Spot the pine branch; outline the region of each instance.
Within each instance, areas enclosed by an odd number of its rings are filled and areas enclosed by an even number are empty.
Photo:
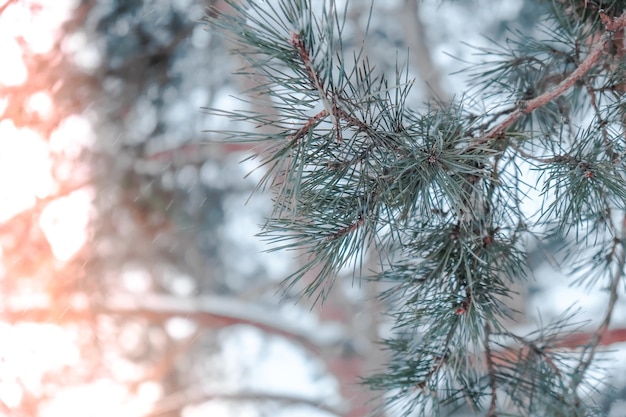
[[[536,109],[545,105],[563,94],[577,82],[595,65],[596,65],[605,52],[606,45],[613,40],[618,30],[623,30],[626,25],[626,12],[619,17],[614,19],[605,20],[606,31],[592,49],[590,53],[580,65],[567,77],[556,86],[537,97],[533,99],[520,103],[516,109],[504,120],[495,127],[490,130],[484,137],[474,142],[476,145],[485,143],[492,139],[497,138],[511,125],[522,117],[523,115],[532,113]]]
[[[393,390],[389,402],[409,403],[403,414],[436,414],[464,402],[492,417],[504,413],[506,400],[522,415],[563,415],[584,413],[592,407],[578,398],[579,385],[587,387],[586,373],[594,361],[596,349],[618,334],[608,330],[624,265],[623,227],[614,224],[612,214],[626,211],[626,180],[620,161],[625,149],[611,122],[626,120],[614,86],[623,84],[623,67],[615,64],[610,49],[626,26],[626,12],[611,10],[595,16],[567,1],[552,3],[553,24],[547,40],[523,39],[502,54],[507,58],[478,73],[479,88],[492,87],[507,100],[502,109],[471,113],[466,108],[475,98],[419,112],[406,106],[410,83],[396,71],[396,83],[391,85],[357,52],[351,69],[346,66],[336,10],[313,15],[310,2],[278,0],[282,10],[275,16],[244,0],[254,12],[235,6],[236,13],[213,21],[254,52],[243,50],[252,66],[268,79],[256,90],[274,99],[289,125],[268,115],[231,112],[233,118],[277,129],[265,138],[274,143],[264,183],[274,191],[276,211],[262,233],[281,249],[305,251],[306,262],[287,279],[290,286],[312,270],[320,274],[303,292],[323,294],[344,267],[363,255],[371,243],[394,254],[378,278],[390,288],[380,296],[389,306],[396,334],[385,342],[392,355],[388,370],[367,380],[373,388]],[[559,320],[531,337],[520,337],[501,323],[510,314],[502,301],[512,295],[510,283],[523,282],[527,271],[524,236],[545,233],[574,242],[562,251],[575,260],[571,273],[595,284],[615,267],[617,272],[609,277],[611,292],[607,313],[594,336],[562,336],[569,320]],[[529,217],[522,208],[528,186],[521,175],[530,162],[540,171],[546,203]],[[574,341],[588,341],[579,362],[572,364]],[[596,119],[585,128],[576,126],[590,108]],[[589,45],[589,53],[582,59],[580,45]],[[514,348],[500,342],[501,338],[517,343]]]

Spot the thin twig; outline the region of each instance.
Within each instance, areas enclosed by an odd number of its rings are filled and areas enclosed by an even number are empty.
[[[530,154],[525,151],[515,143],[512,142],[508,144],[512,148],[518,153],[525,158],[530,159],[537,162],[546,164],[550,164],[556,162],[558,158],[557,156],[548,158],[544,158],[533,156],[535,155]]]
[[[485,325],[485,353],[487,365],[488,374],[491,388],[491,400],[489,408],[487,412],[486,417],[493,417],[497,416],[497,383],[494,366],[491,349],[489,345],[490,341],[491,328],[488,322]]]
[[[353,232],[363,226],[364,222],[364,218],[363,215],[359,215],[357,221],[353,223],[326,237],[324,240],[329,241],[338,239],[348,234]]]
[[[328,116],[328,111],[324,110],[309,118],[309,119],[304,125],[304,126],[297,131],[292,135],[290,135],[286,138],[290,141],[294,141],[297,142],[309,132],[312,127],[316,125],[319,121]]]
[[[303,396],[284,394],[278,394],[270,392],[259,392],[249,391],[245,392],[219,393],[204,392],[197,389],[195,390],[183,391],[169,395],[155,404],[153,411],[144,417],[162,417],[170,415],[174,412],[182,412],[183,409],[190,406],[197,405],[211,401],[231,401],[237,404],[255,402],[277,402],[283,405],[307,405],[330,415],[341,416],[347,415],[347,407],[343,404],[336,406],[328,404],[321,400],[314,399]]]
[[[585,345],[589,345],[595,333],[579,332],[580,333],[575,333],[563,338],[553,346],[556,348],[568,348],[573,349]],[[626,342],[626,328],[618,328],[616,329],[608,330],[604,332],[600,340],[597,344],[599,346],[609,346],[618,343]]]
[[[340,107],[338,100],[341,96],[340,92],[330,91],[325,88],[323,81],[313,66],[312,60],[304,42],[298,35],[294,33],[290,40],[291,45],[296,49],[304,66],[310,80],[312,86],[318,93],[326,112],[325,116],[330,114],[332,123],[336,130],[337,141],[342,141],[341,127],[339,123],[340,119],[345,121],[351,126],[355,127],[361,131],[367,131],[371,130],[367,124],[351,115]]]
[[[10,6],[15,3],[17,3],[17,0],[8,0],[4,5],[0,6],[0,15]]]
[[[489,118],[485,122],[480,125],[473,128],[469,131],[475,131],[482,132],[486,129],[493,123],[502,116],[510,114],[516,110],[516,107],[509,107],[511,108],[506,108],[497,112],[491,113]]]
[[[298,34],[293,33],[289,42],[296,50],[301,59],[313,88],[318,92],[319,98],[322,102],[326,111],[330,114],[334,126],[338,126],[338,123],[336,119],[336,115],[334,110],[336,106],[332,106],[329,101],[329,93],[324,87],[322,80],[314,68],[310,55],[302,38]]]
[[[626,215],[623,216],[621,228],[621,239],[615,239],[614,247],[617,253],[617,264],[609,286],[609,300],[604,318],[591,340],[588,347],[582,352],[581,361],[576,370],[577,378],[572,379],[573,392],[583,379],[582,377],[591,364],[596,353],[599,345],[611,322],[612,317],[618,298],[618,288],[623,276],[626,263],[626,251],[622,242],[626,236]],[[622,247],[617,251],[618,245]],[[586,359],[583,358],[587,355]]]
[[[417,383],[415,388],[420,390],[425,391],[428,380],[434,375],[446,364],[448,359],[445,355],[444,357],[434,357],[432,362],[437,362],[432,365],[430,370],[429,370],[421,381]]]
[[[368,125],[360,120],[349,114],[345,111],[339,108],[336,108],[336,115],[347,122],[349,124],[357,128],[361,131],[368,132],[372,130]]]
[[[590,100],[591,105],[598,120],[598,123],[600,127],[603,139],[605,145],[607,150],[607,154],[609,154],[616,163],[617,159],[613,149],[613,145],[610,140],[607,129],[607,123],[603,120],[602,115],[598,106],[595,92],[589,81],[585,80],[584,82],[586,90]]]

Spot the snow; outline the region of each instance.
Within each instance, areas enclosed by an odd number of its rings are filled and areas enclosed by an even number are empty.
[[[53,104],[50,96],[47,92],[43,91],[39,91],[31,95],[28,99],[26,105],[26,109],[28,112],[35,113],[41,118],[45,120],[49,118],[52,114],[53,108]]]
[[[80,361],[80,353],[75,342],[76,335],[72,332],[61,328],[53,324],[37,324],[29,323],[9,324],[0,322],[0,340],[12,342],[0,344],[0,375],[0,398],[6,405],[18,403],[22,395],[22,387],[40,394],[44,388],[42,381],[43,376],[48,372],[57,372],[68,366],[75,366]]]
[[[0,84],[8,87],[20,85],[24,83],[28,76],[26,65],[23,63],[22,52],[16,40],[0,33],[0,48],[3,52],[4,58],[10,64],[0,72]]]
[[[82,32],[77,32],[64,38],[62,44],[62,49],[66,54],[70,55],[75,64],[81,69],[87,72],[92,72],[98,69],[102,64],[102,57],[96,43],[88,39],[86,33]]]
[[[127,294],[118,293],[110,295],[104,307],[113,311],[140,311],[147,310],[156,313],[180,316],[192,318],[206,316],[211,316],[241,323],[245,323],[262,328],[270,332],[290,336],[316,346],[333,346],[342,341],[345,333],[343,326],[337,323],[320,323],[315,320],[306,321],[293,319],[268,306],[257,305],[248,301],[222,296],[209,296],[181,297],[153,294],[145,294],[141,296],[134,296]]]
[[[49,150],[46,142],[40,134],[29,128],[17,128],[11,119],[0,120],[0,222],[5,222],[17,214],[32,207],[35,203],[37,198],[43,198],[49,195],[54,189],[55,185],[51,170],[52,166],[49,156]]]
[[[193,30],[191,38],[191,42],[195,48],[201,49],[206,48],[209,44],[211,39],[211,35],[203,26],[198,26]]]
[[[66,261],[72,258],[84,245],[87,241],[88,236],[87,230],[92,210],[92,203],[93,193],[88,189],[84,188],[73,192],[69,195],[65,197],[59,198],[49,203],[42,212],[39,220],[40,226],[46,238],[50,244],[54,255],[59,261]]]
[[[444,74],[451,74],[467,66],[467,62],[475,62],[476,58],[472,54],[476,52],[472,47],[492,46],[484,32],[490,25],[504,21],[515,19],[523,6],[523,0],[512,0],[497,2],[486,0],[476,0],[468,3],[427,1],[421,4],[422,21],[426,27],[426,32],[431,40],[431,53],[436,67],[443,69]],[[461,74],[447,75],[443,85],[450,94],[458,96],[467,89],[465,77]]]
[[[319,362],[310,357],[296,345],[282,338],[272,337],[256,329],[248,327],[239,327],[223,331],[221,335],[221,343],[224,354],[221,366],[227,379],[204,387],[204,391],[218,399],[199,406],[191,407],[185,415],[190,417],[218,413],[228,416],[261,416],[253,401],[243,406],[236,398],[268,398],[270,402],[276,401],[281,404],[279,408],[281,412],[271,414],[300,415],[310,417],[325,417],[331,414],[308,406],[289,404],[295,401],[302,401],[313,404],[318,403],[333,409],[343,410],[344,406],[337,394],[338,389],[336,380],[323,374],[323,367]],[[223,397],[233,396],[234,401],[219,400],[221,393]]]

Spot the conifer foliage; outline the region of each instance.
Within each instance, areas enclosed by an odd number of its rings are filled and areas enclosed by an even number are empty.
[[[227,36],[249,64],[245,73],[258,84],[251,93],[266,100],[272,112],[209,110],[251,124],[246,131],[221,132],[232,140],[263,141],[270,147],[262,163],[267,173],[259,186],[272,191],[276,208],[261,234],[282,249],[296,249],[308,255],[305,264],[286,280],[292,286],[310,270],[318,271],[317,278],[307,284],[305,294],[323,299],[340,270],[359,262],[371,247],[387,255],[376,278],[387,283],[383,298],[395,323],[394,336],[384,342],[391,355],[387,370],[366,380],[373,388],[386,390],[393,415],[445,415],[466,404],[483,415],[582,416],[599,414],[590,370],[600,346],[609,344],[610,326],[620,287],[624,285],[626,230],[626,100],[625,53],[626,1],[558,0],[541,2],[544,12],[536,37],[515,33],[503,46],[480,50],[485,63],[472,67],[472,83],[458,101],[431,104],[424,110],[407,107],[411,84],[404,69],[391,74],[379,74],[361,50],[345,50],[345,10],[338,10],[334,2],[309,0],[229,1],[230,11],[212,14],[208,24]],[[512,313],[506,304],[513,284],[527,280],[527,242],[563,242],[554,254],[577,284],[608,288],[606,310],[598,326],[582,338],[568,316],[531,333],[520,335],[501,323]],[[533,195],[543,200],[533,213],[526,208]],[[538,173],[539,182],[528,183],[529,171]]]

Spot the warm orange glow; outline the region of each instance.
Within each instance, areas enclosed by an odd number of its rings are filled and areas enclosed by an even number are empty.
[[[0,120],[0,222],[5,222],[17,214],[33,207],[37,198],[45,198],[53,191],[54,183],[51,172],[51,164],[47,142],[36,131],[26,128],[17,129],[11,120]]]
[[[64,366],[72,366],[76,364],[79,358],[79,353],[75,345],[75,335],[55,325],[25,323],[13,325],[0,323],[0,340],[4,340],[0,347],[0,375],[0,400],[11,407],[18,404],[23,394],[22,387],[36,393],[43,391],[42,378],[46,372],[60,371]]]
[[[86,231],[89,220],[89,214],[91,206],[91,195],[85,188],[71,193],[68,197],[59,198],[47,205],[40,217],[40,226],[52,248],[53,254],[58,260],[66,261],[72,258],[81,248],[87,242],[87,233]]]
[[[40,417],[107,417],[111,416],[122,417],[138,417],[148,413],[151,406],[140,398],[130,394],[125,386],[107,379],[102,379],[94,382],[65,389],[55,394],[55,399],[43,407]]]
[[[41,54],[49,51],[61,36],[60,25],[69,18],[73,10],[78,4],[79,0],[36,0],[24,1],[20,0],[8,6],[0,18],[2,23],[0,32],[4,38],[22,39],[31,53]]]
[[[52,113],[52,108],[53,104],[50,95],[44,91],[40,91],[30,96],[29,100],[26,104],[27,111],[37,113],[41,119],[45,119],[49,118]]]
[[[8,86],[9,87],[23,84],[26,81],[28,73],[22,57],[22,52],[16,39],[8,35],[4,29],[3,25],[0,25],[0,50],[2,51],[4,63],[0,68],[0,85]],[[2,18],[0,22],[5,21]]]
[[[77,326],[61,326],[53,324],[63,313],[62,308],[49,318],[50,323],[2,322],[3,312],[20,305],[36,306],[38,300],[53,304],[55,293],[47,292],[59,266],[71,259],[85,245],[91,210],[92,192],[88,185],[89,172],[76,161],[83,151],[93,143],[94,135],[88,121],[79,115],[68,117],[51,132],[38,126],[23,126],[24,120],[18,120],[19,114],[14,112],[11,119],[5,114],[11,100],[21,97],[24,102],[18,103],[26,114],[35,115],[42,121],[50,121],[56,114],[51,85],[29,90],[29,81],[37,77],[36,68],[29,68],[29,57],[50,52],[62,35],[60,28],[80,0],[21,0],[11,2],[0,16],[0,50],[3,54],[0,69],[0,223],[4,234],[0,240],[0,272],[0,283],[7,293],[0,294],[0,409],[20,409],[22,400],[47,398],[38,406],[42,417],[104,416],[137,417],[148,411],[157,395],[140,395],[129,391],[125,384],[99,376],[81,383],[63,380],[65,370],[89,366],[79,348],[83,343]],[[41,237],[43,232],[55,259],[51,259],[50,252],[34,253],[30,245],[13,243]],[[19,92],[4,97],[2,91]],[[16,262],[21,262],[26,266],[15,268]],[[12,251],[10,259],[6,254],[10,246]],[[8,2],[0,0],[0,7]],[[112,366],[119,362],[112,358]]]
[[[0,85],[9,86],[17,86],[25,83],[29,74],[23,59],[24,54],[17,40],[23,41],[29,53],[41,54],[50,51],[60,35],[59,26],[69,17],[72,10],[76,5],[76,0],[56,0],[52,2],[41,0],[39,1],[19,1],[9,5],[0,17],[0,49],[3,55],[3,63],[0,67]]]

